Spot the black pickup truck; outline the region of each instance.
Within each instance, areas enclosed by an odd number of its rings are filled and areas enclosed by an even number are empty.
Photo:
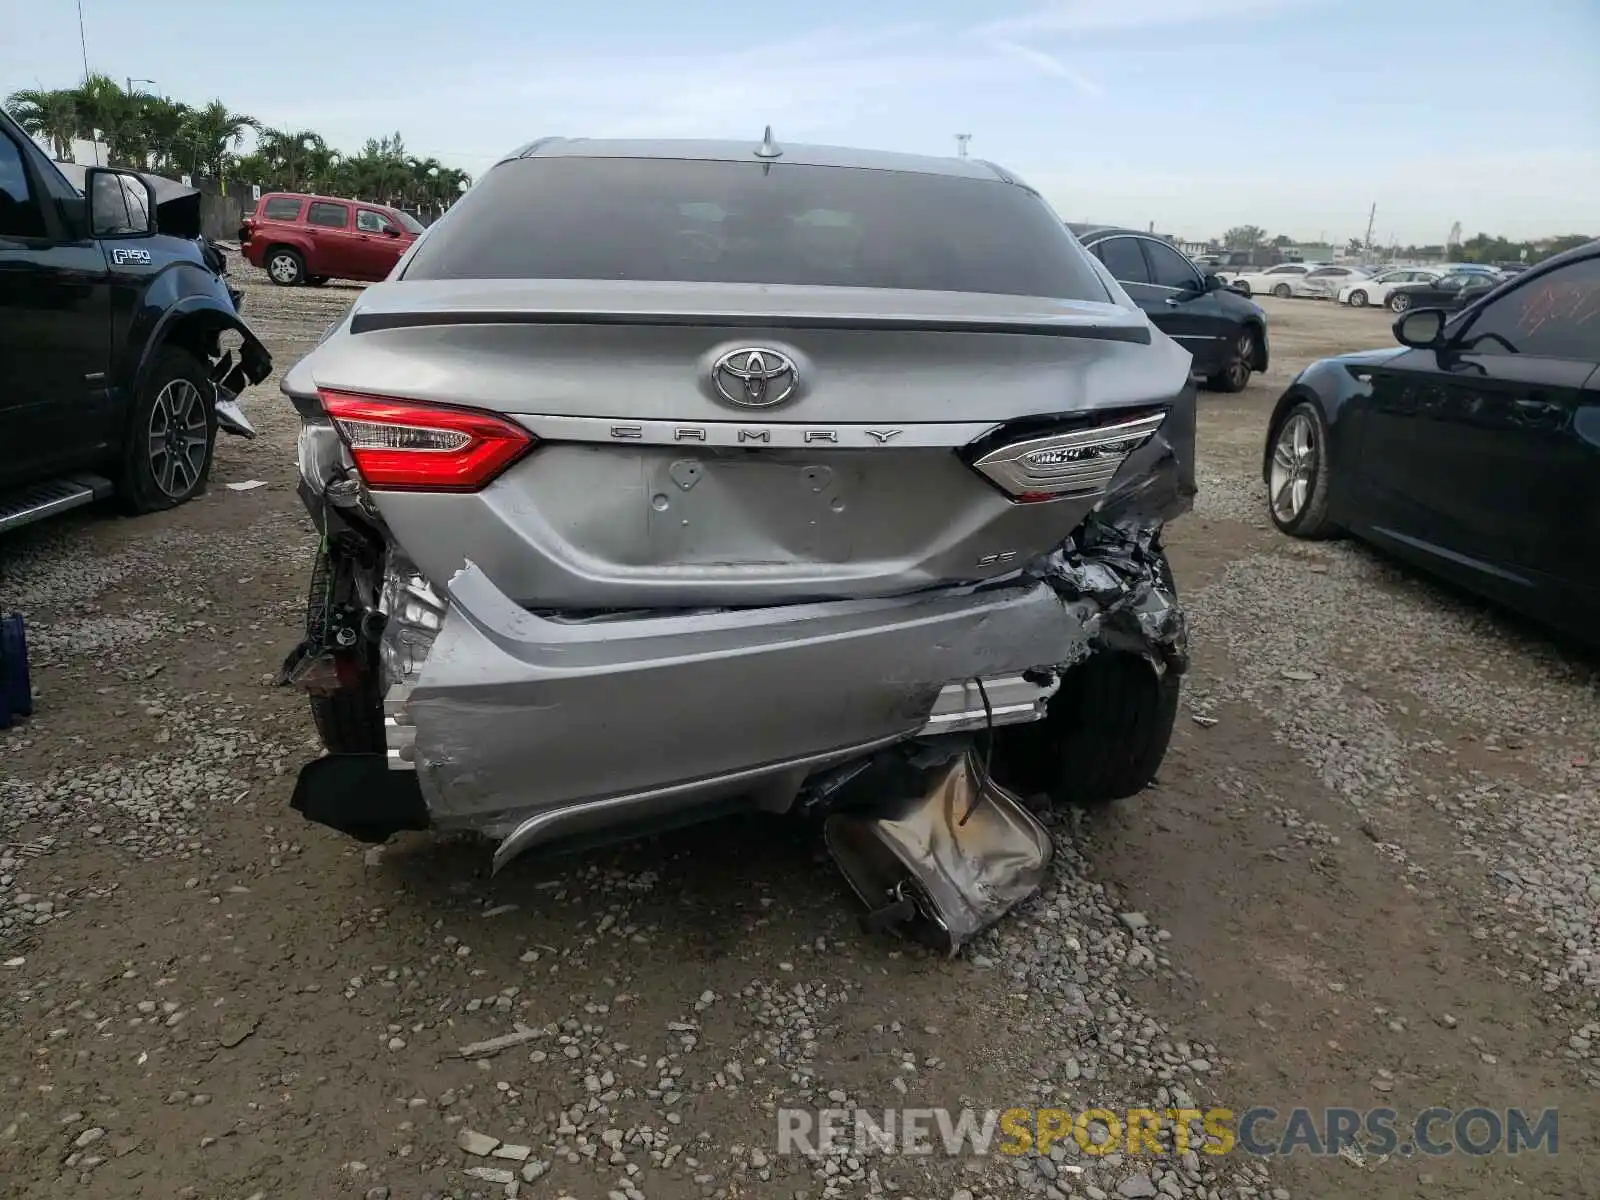
[[[0,532],[113,494],[133,513],[180,505],[204,489],[219,429],[250,438],[255,433],[235,402],[239,391],[268,377],[271,357],[239,316],[240,295],[226,284],[224,259],[200,235],[200,194],[180,183],[137,172],[95,167],[84,169],[81,187],[75,186],[10,118],[0,111]],[[222,349],[222,335],[238,334],[238,352]]]

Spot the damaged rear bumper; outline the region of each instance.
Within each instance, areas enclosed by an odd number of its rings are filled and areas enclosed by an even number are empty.
[[[414,768],[435,825],[475,828],[501,840],[497,864],[540,842],[683,815],[737,794],[747,804],[784,811],[808,774],[912,735],[973,728],[993,716],[996,724],[1035,719],[1054,686],[1048,668],[1068,666],[1089,654],[1101,607],[1092,601],[1065,599],[1047,579],[1023,579],[1002,587],[953,589],[903,599],[834,602],[680,615],[573,621],[528,613],[470,564],[449,583],[446,617],[413,682],[392,686],[386,707],[391,766]],[[985,679],[984,697],[968,681]]]

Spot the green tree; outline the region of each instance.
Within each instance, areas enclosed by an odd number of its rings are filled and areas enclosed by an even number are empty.
[[[22,89],[10,94],[5,101],[5,109],[26,132],[49,143],[56,158],[64,161],[71,158],[71,145],[79,130],[77,98],[72,89]]]
[[[190,174],[223,181],[235,156],[234,152],[242,146],[247,131],[259,130],[262,124],[254,117],[233,111],[218,98],[203,107],[189,110],[183,124],[180,149],[182,156],[190,165]]]
[[[1253,250],[1267,240],[1265,230],[1252,225],[1245,225],[1228,229],[1223,238],[1224,246],[1229,249]]]

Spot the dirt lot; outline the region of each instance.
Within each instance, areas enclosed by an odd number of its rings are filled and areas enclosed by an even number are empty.
[[[260,441],[222,441],[210,494],[175,513],[135,521],[78,513],[0,544],[0,598],[31,619],[39,714],[0,738],[0,1189],[15,1197],[627,1197],[1206,1197],[1575,1197],[1600,1195],[1594,1136],[1600,1090],[1600,864],[1596,669],[1524,625],[1412,577],[1354,544],[1290,544],[1265,523],[1257,469],[1266,416],[1289,376],[1317,355],[1388,342],[1386,315],[1268,299],[1275,366],[1239,397],[1204,397],[1200,505],[1168,534],[1194,620],[1197,660],[1160,786],[1107,812],[1062,819],[1054,875],[1044,893],[960,961],[942,962],[856,931],[853,905],[810,829],[758,818],[574,859],[516,865],[491,882],[484,845],[412,835],[373,852],[303,822],[286,805],[296,767],[317,750],[303,701],[269,685],[296,632],[313,538],[293,492],[293,421],[272,380],[246,398]],[[803,1158],[776,1154],[778,1107],[1206,1107],[1393,1107],[1407,1119],[1425,1107],[1560,1109],[1559,1154],[1307,1157],[1089,1155],[1069,1139],[1046,1156]],[[276,290],[255,281],[245,311],[285,369],[356,296],[352,288]],[[453,1052],[522,1024],[539,1032],[528,1043],[475,1062]],[[509,1144],[497,1157],[466,1153],[467,1131]]]

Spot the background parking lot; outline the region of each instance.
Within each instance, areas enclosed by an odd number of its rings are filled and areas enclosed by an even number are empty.
[[[302,821],[286,804],[296,769],[319,750],[302,697],[271,685],[299,631],[314,534],[293,491],[295,420],[273,377],[243,398],[260,439],[219,441],[210,492],[186,507],[133,522],[87,510],[0,542],[0,601],[30,618],[38,713],[0,737],[0,1166],[8,1196],[205,1197],[504,1195],[652,1197],[985,1196],[1592,1196],[1600,1072],[1599,708],[1594,664],[1520,622],[1420,580],[1356,544],[1291,542],[1270,531],[1259,478],[1265,419],[1290,376],[1316,356],[1390,343],[1389,313],[1267,298],[1274,367],[1237,396],[1202,395],[1198,506],[1166,535],[1194,623],[1195,664],[1160,785],[1105,812],[1060,821],[1055,872],[1042,894],[954,963],[857,932],[853,900],[804,824],[772,839],[759,819],[570,859],[518,862],[491,882],[486,845],[418,835],[369,850]],[[801,1106],[1182,1107],[1560,1108],[1562,1153],[1511,1158],[1127,1159],[1061,1147],[1053,1158],[809,1162],[776,1155],[776,1109]],[[250,324],[286,370],[358,294],[354,287],[277,289],[234,259]],[[529,1040],[482,1058],[458,1051],[521,1026]],[[510,1146],[500,1157],[469,1153],[464,1131]]]

